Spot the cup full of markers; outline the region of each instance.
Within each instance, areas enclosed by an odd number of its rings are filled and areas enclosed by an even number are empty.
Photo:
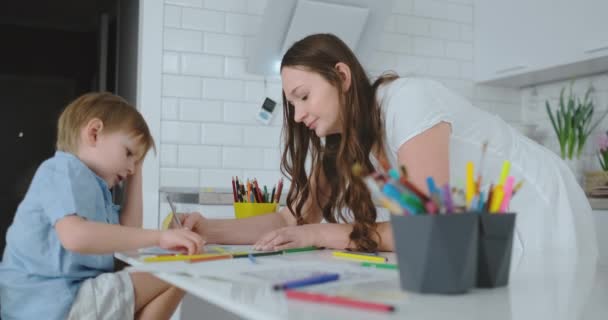
[[[391,223],[399,269],[402,289],[422,293],[456,294],[465,292],[474,287],[498,287],[507,285],[508,281],[515,218],[515,214],[508,212],[509,203],[522,186],[522,182],[516,182],[514,177],[509,175],[510,165],[509,161],[504,161],[498,180],[490,185],[487,189],[482,188],[483,161],[488,143],[484,143],[479,164],[479,172],[476,176],[473,161],[466,163],[466,182],[464,188],[448,185],[437,186],[432,176],[426,179],[426,188],[422,188],[409,181],[406,167],[391,168],[386,161],[380,161],[371,156],[373,172],[364,175],[361,165],[353,165],[353,173],[361,177],[369,190],[374,200],[391,212]]]
[[[232,177],[232,188],[234,200],[234,207],[235,217],[238,219],[247,218],[276,212],[283,188],[283,178],[280,178],[277,184],[273,185],[272,188],[268,188],[268,186],[259,184],[257,179],[248,179],[244,181],[239,179],[238,177]]]

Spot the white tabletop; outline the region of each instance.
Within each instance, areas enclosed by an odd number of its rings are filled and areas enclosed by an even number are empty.
[[[502,319],[608,319],[608,267],[596,265],[596,259],[577,258],[556,254],[544,254],[513,258],[509,283],[507,287],[492,289],[474,289],[465,294],[451,295],[418,294],[400,291],[398,271],[382,271],[382,279],[355,283],[339,281],[315,286],[310,291],[347,296],[394,305],[397,310],[393,313],[381,313],[313,303],[288,301],[280,291],[274,291],[270,285],[262,283],[233,281],[165,272],[156,273],[158,277],[183,289],[195,296],[246,319],[405,319]],[[331,264],[341,263],[353,269],[355,263],[338,261],[327,251],[312,252],[257,258],[261,263],[281,260],[295,266],[312,261]],[[197,268],[224,271],[234,259],[192,264],[180,262],[160,263],[171,264],[171,268]],[[117,253],[116,257],[134,266],[150,266],[149,262],[144,264],[135,254]],[[395,258],[393,254],[386,254],[390,263]]]

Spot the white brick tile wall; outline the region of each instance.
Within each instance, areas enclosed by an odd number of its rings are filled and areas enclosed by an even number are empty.
[[[181,8],[176,6],[172,6],[166,5],[164,8],[164,26],[169,27],[174,27],[179,28],[181,25]]]
[[[240,125],[218,124],[202,124],[202,135],[201,139],[202,143],[210,145],[243,145],[243,133],[244,129]]]
[[[181,66],[180,70],[182,74],[188,75],[211,76],[223,76],[223,71],[224,57],[211,55],[199,54],[184,53],[181,57]]]
[[[160,185],[163,187],[176,187],[195,188],[199,187],[199,173],[197,169],[170,168],[161,168],[160,173]]]
[[[179,104],[180,108],[179,119],[186,121],[196,121],[205,122],[209,121],[213,122],[217,122],[221,121],[221,117],[222,111],[221,102],[217,100],[205,100],[185,99],[181,99]]]
[[[191,77],[171,75],[164,75],[162,88],[163,92],[163,96],[197,98],[201,96],[201,79],[196,77]]]
[[[205,0],[204,4],[205,8],[217,10],[221,11],[234,12],[247,12],[247,8],[248,8],[246,0]]]
[[[230,13],[226,15],[226,32],[231,34],[246,35],[255,35],[259,29],[261,24],[262,20],[261,16],[254,15],[238,14],[230,14]]]
[[[161,136],[159,143],[161,162],[161,187],[227,187],[232,175],[256,177],[266,184],[275,183],[279,176],[280,140],[282,117],[280,78],[249,74],[246,70],[247,54],[261,23],[267,0],[165,0],[163,46]],[[473,0],[397,0],[386,23],[376,52],[372,54],[370,63],[364,66],[372,76],[391,69],[403,76],[415,75],[435,78],[453,90],[472,100],[475,105],[494,113],[514,124],[521,124],[526,117],[543,119],[544,106],[537,107],[540,111],[522,112],[522,99],[519,90],[478,86],[472,82],[473,56]],[[264,126],[256,120],[256,115],[266,95],[279,103],[270,126]],[[559,93],[559,88],[548,86],[546,92]],[[604,78],[595,78],[593,84],[608,83]]]
[[[175,74],[179,73],[180,69],[180,57],[178,53],[172,52],[165,52],[163,55],[163,73],[171,73]]]
[[[245,98],[245,83],[240,80],[217,79],[206,78],[204,81],[203,96],[208,99],[216,99],[225,100],[240,101]]]
[[[181,20],[182,18],[182,27],[188,29],[202,30],[205,31],[221,32],[224,30],[225,18],[225,13],[221,12],[206,10],[193,9],[183,10]]]
[[[161,141],[166,143],[189,144],[198,144],[200,141],[200,124],[191,122],[165,121],[161,121]]]
[[[207,53],[225,55],[229,56],[233,56],[244,57],[245,49],[245,39],[243,36],[224,34],[214,33],[210,33],[206,32],[204,35],[204,51]]]
[[[221,165],[220,156],[220,148],[218,147],[197,145],[180,145],[178,148],[178,163],[179,167],[209,168],[216,168]]]
[[[179,110],[178,99],[174,98],[163,98],[161,102],[161,119],[166,120],[177,120],[178,118]]]
[[[168,4],[172,4],[181,6],[192,7],[202,7],[203,1],[204,0],[165,0],[165,3]]]
[[[173,144],[161,144],[159,150],[160,148],[160,161],[162,166],[167,167],[176,167],[178,164],[177,158],[177,154],[178,146]]]
[[[169,28],[165,28],[164,31],[163,45],[164,49],[168,50],[183,51],[189,51],[200,52],[203,47],[203,39],[202,32],[198,31],[178,29]]]
[[[265,164],[263,163],[264,157],[263,148],[241,147],[223,147],[223,168],[246,169],[263,169]]]

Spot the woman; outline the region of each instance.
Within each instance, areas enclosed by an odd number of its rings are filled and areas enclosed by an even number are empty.
[[[242,220],[207,220],[197,214],[187,216],[185,224],[207,237],[207,243],[255,244],[255,249],[272,250],[313,245],[322,247],[371,251],[393,251],[393,234],[388,222],[376,222],[378,215],[365,184],[352,175],[351,168],[357,162],[371,170],[370,155],[386,160],[394,166],[405,164],[411,183],[426,191],[425,179],[431,175],[439,186],[449,182],[463,185],[466,161],[479,161],[484,140],[489,142],[484,161],[484,181],[488,182],[495,179],[504,160],[511,161],[511,174],[518,180],[525,180],[525,185],[511,203],[510,209],[518,214],[516,249],[544,250],[551,249],[585,251],[595,254],[596,246],[589,205],[582,191],[567,168],[556,155],[526,138],[499,118],[476,108],[438,83],[430,80],[383,75],[372,84],[352,51],[337,37],[327,34],[310,35],[295,43],[284,55],[281,66],[283,93],[285,143],[281,165],[282,172],[292,179],[286,206],[277,214]],[[320,223],[324,218],[328,223]]]

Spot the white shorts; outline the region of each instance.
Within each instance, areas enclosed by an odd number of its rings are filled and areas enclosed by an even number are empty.
[[[123,270],[123,271],[112,273],[104,273],[94,278],[85,280],[82,284],[73,303],[67,319],[69,320],[86,319],[134,319],[134,290],[132,282],[128,272]]]

